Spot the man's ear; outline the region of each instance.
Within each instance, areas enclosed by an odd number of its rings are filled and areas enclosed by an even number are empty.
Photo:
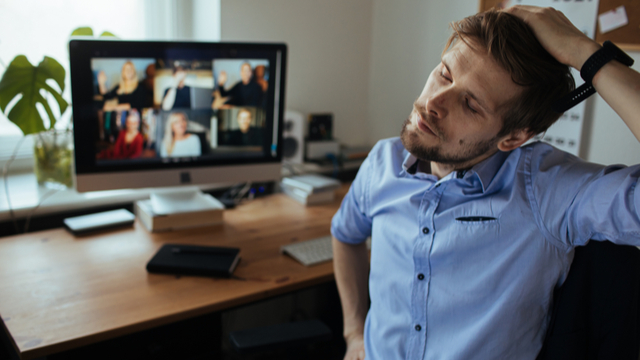
[[[498,148],[500,151],[507,152],[516,149],[534,136],[532,132],[527,129],[520,129],[512,131],[509,135],[504,136],[498,143]]]

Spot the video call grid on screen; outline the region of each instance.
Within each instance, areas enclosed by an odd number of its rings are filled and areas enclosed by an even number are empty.
[[[181,43],[181,48],[175,48],[176,43],[130,42],[87,42],[78,47],[71,43],[72,93],[75,118],[75,132],[84,136],[76,136],[77,172],[93,172],[134,169],[155,169],[170,166],[202,166],[280,161],[281,155],[279,130],[282,109],[280,89],[284,75],[278,68],[284,66],[285,45],[241,44],[216,44],[220,49],[204,48],[202,43]],[[78,88],[90,90],[78,92]]]

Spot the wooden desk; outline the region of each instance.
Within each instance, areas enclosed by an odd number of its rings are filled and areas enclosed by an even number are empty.
[[[0,239],[0,315],[21,359],[30,359],[82,346],[217,311],[332,280],[333,271],[331,262],[307,268],[279,252],[280,245],[329,235],[330,221],[348,188],[345,184],[338,192],[337,200],[327,205],[306,207],[281,194],[261,198],[224,212],[224,225],[171,232],[152,234],[137,222],[133,228],[84,237],[74,237],[62,228]],[[148,274],[144,266],[161,245],[168,242],[177,243],[240,247],[242,259],[234,274],[241,279],[218,279]]]

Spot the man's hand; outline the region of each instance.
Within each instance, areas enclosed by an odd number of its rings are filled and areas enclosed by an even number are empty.
[[[108,92],[106,87],[107,77],[106,73],[104,71],[100,71],[97,76],[98,86],[99,84],[99,89],[100,93],[104,95],[105,94]]]
[[[226,71],[221,71],[218,77],[218,85],[223,87],[227,80],[227,75]]]
[[[229,108],[229,105],[226,105],[226,103],[229,99],[229,97],[223,97],[220,95],[220,91],[217,90],[213,92],[213,96],[212,109],[215,110],[226,108]]]
[[[557,60],[562,63],[573,67],[579,70],[587,59],[600,48],[600,45],[588,37],[573,25],[563,13],[553,8],[544,8],[518,5],[503,10],[520,18],[531,27],[542,46]]]
[[[551,8],[540,8],[529,6],[515,6],[504,11],[506,11],[524,20],[533,30],[537,38],[545,49],[559,61],[580,70],[585,61],[595,52],[600,49],[600,45],[587,37],[571,24],[569,20],[560,12]],[[611,106],[627,125],[636,138],[640,141],[640,74],[632,69],[616,61],[610,61],[599,70],[593,78],[592,83],[599,95]]]
[[[178,71],[174,74],[173,79],[173,87],[177,88],[180,84],[186,78],[187,74],[185,71]]]
[[[349,336],[345,338],[347,345],[347,349],[345,355],[344,360],[365,360],[365,355],[364,342],[362,334],[359,335]]]

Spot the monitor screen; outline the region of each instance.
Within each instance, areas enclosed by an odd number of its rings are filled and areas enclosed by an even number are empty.
[[[281,142],[282,116],[284,108],[286,49],[285,44],[253,44],[72,40],[69,45],[75,149],[76,188],[81,191],[213,183],[229,181],[276,180],[279,176],[282,147]]]

